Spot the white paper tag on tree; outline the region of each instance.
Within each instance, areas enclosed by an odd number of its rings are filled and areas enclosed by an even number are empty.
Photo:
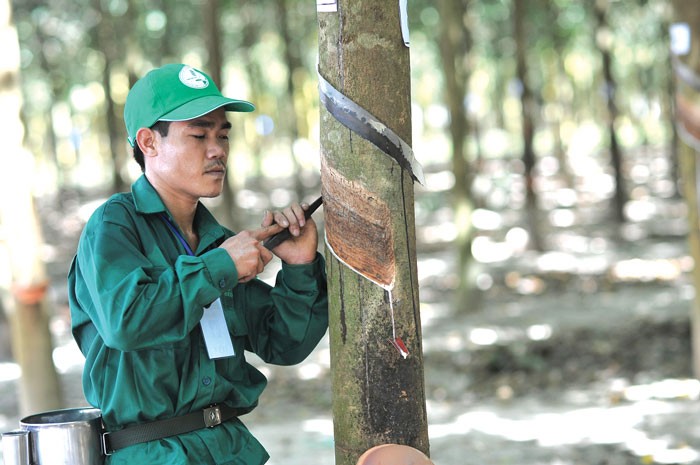
[[[220,299],[216,299],[210,306],[204,308],[204,312],[200,323],[208,353],[210,359],[215,359],[229,357],[235,355],[232,340],[228,330],[223,310]]]
[[[688,23],[674,23],[669,27],[670,37],[670,47],[673,54],[678,55],[686,55],[690,52],[691,46],[691,29]]]
[[[317,12],[337,12],[337,0],[317,0]]]

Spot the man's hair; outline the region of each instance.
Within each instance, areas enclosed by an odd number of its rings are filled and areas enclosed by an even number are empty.
[[[145,166],[144,155],[139,146],[137,140],[133,148],[133,156],[134,158],[141,168],[142,172],[145,172]],[[150,129],[154,130],[159,133],[163,137],[167,137],[170,125],[170,121],[157,121]]]

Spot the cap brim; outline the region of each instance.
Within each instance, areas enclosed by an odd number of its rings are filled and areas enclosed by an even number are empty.
[[[206,96],[188,102],[160,117],[158,120],[163,121],[184,121],[194,119],[202,116],[212,111],[222,107],[227,111],[234,112],[251,112],[255,110],[255,106],[250,102],[217,96]]]

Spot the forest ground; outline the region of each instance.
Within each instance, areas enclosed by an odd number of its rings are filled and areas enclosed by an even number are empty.
[[[682,234],[659,233],[660,225],[668,225],[671,219],[655,217],[626,236],[613,224],[566,231],[567,236],[589,245],[572,252],[563,246],[547,253],[521,252],[488,264],[479,264],[469,272],[483,285],[465,302],[455,303],[455,285],[458,276],[452,242],[423,241],[425,228],[440,226],[434,216],[418,224],[420,289],[426,388],[431,455],[436,465],[606,465],[670,463],[700,465],[700,384],[691,378],[689,311],[695,293],[690,282],[686,240]],[[243,420],[271,453],[270,465],[330,465],[334,463],[328,342],[327,337],[308,359],[298,367],[260,367],[271,380],[258,408]],[[95,206],[84,197],[70,199],[42,205],[47,241],[53,253],[48,269],[53,278],[52,297],[56,310],[52,330],[57,348],[55,353],[68,408],[86,405],[80,389],[81,357],[70,338],[64,276],[86,211]],[[19,426],[11,357],[0,348],[0,433]],[[664,211],[679,211],[671,206]]]

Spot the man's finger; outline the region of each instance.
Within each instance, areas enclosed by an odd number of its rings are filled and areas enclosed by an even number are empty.
[[[274,217],[272,212],[268,210],[266,210],[263,216],[263,221],[261,222],[261,226],[264,227],[271,226],[269,225],[273,224]]]
[[[299,225],[299,226],[303,227],[305,224],[305,209],[303,209],[301,205],[297,204],[291,205],[291,209],[296,218]]]
[[[284,229],[286,229],[276,223],[271,225],[255,229],[250,231],[251,236],[257,240],[262,241],[278,233]]]

